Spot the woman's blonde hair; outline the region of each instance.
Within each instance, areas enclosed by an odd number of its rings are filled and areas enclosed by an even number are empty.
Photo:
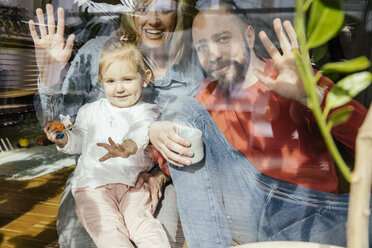
[[[103,46],[101,50],[99,61],[99,69],[98,76],[101,83],[103,79],[102,76],[114,62],[118,61],[123,62],[127,62],[130,70],[137,71],[144,77],[146,71],[150,70],[137,46],[137,43],[133,41],[127,41],[118,39],[114,37],[110,37]]]
[[[177,2],[176,25],[170,41],[169,52],[169,58],[170,64],[178,64],[183,57],[187,56],[191,56],[191,45],[185,43],[191,42],[190,32],[183,32],[188,29],[191,31],[192,21],[196,14],[195,3],[196,5],[196,0],[173,0]],[[117,31],[113,33],[113,36],[118,38],[123,35],[127,37],[129,40],[133,40],[140,43],[140,37],[135,27],[133,19],[133,13],[128,12],[122,14],[121,26]],[[134,5],[138,5],[139,1],[146,1],[144,0],[134,0]],[[135,7],[133,7],[134,12]]]

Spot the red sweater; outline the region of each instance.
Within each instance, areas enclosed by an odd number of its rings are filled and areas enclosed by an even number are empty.
[[[273,178],[312,189],[333,193],[337,193],[338,181],[333,160],[324,142],[311,111],[300,103],[284,98],[269,90],[266,86],[259,82],[247,88],[232,92],[228,100],[216,83],[207,79],[200,88],[196,97],[206,108],[231,145],[240,152],[262,173]],[[366,108],[356,101],[352,101],[347,105],[352,105],[354,110],[349,121],[332,129],[332,135],[339,141],[346,146],[352,154],[355,149],[355,141],[358,129],[361,125],[367,112]],[[265,73],[273,78],[278,77],[272,61],[267,61]],[[327,77],[322,77],[318,83],[321,87],[326,87],[326,95],[333,84]]]

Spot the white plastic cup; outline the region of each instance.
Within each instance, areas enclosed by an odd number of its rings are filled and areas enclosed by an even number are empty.
[[[202,132],[198,129],[193,128],[185,126],[180,126],[177,131],[179,135],[190,141],[191,145],[189,148],[193,151],[194,155],[191,158],[187,156],[184,156],[191,160],[192,164],[198,163],[199,162],[203,159],[204,155],[203,141]]]

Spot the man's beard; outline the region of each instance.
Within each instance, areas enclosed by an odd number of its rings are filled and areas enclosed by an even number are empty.
[[[244,81],[248,68],[249,63],[247,59],[243,59],[243,61],[241,62],[235,61],[221,62],[217,64],[212,67],[208,68],[207,72],[209,77],[218,84],[223,91],[228,95],[231,89],[236,85]],[[230,65],[230,67],[226,73],[214,74],[213,71],[214,70],[218,68],[222,68],[229,65]]]

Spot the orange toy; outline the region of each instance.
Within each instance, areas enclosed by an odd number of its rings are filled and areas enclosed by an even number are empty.
[[[49,124],[49,127],[55,127],[57,131],[58,132],[62,132],[64,128],[64,125],[57,120]]]

